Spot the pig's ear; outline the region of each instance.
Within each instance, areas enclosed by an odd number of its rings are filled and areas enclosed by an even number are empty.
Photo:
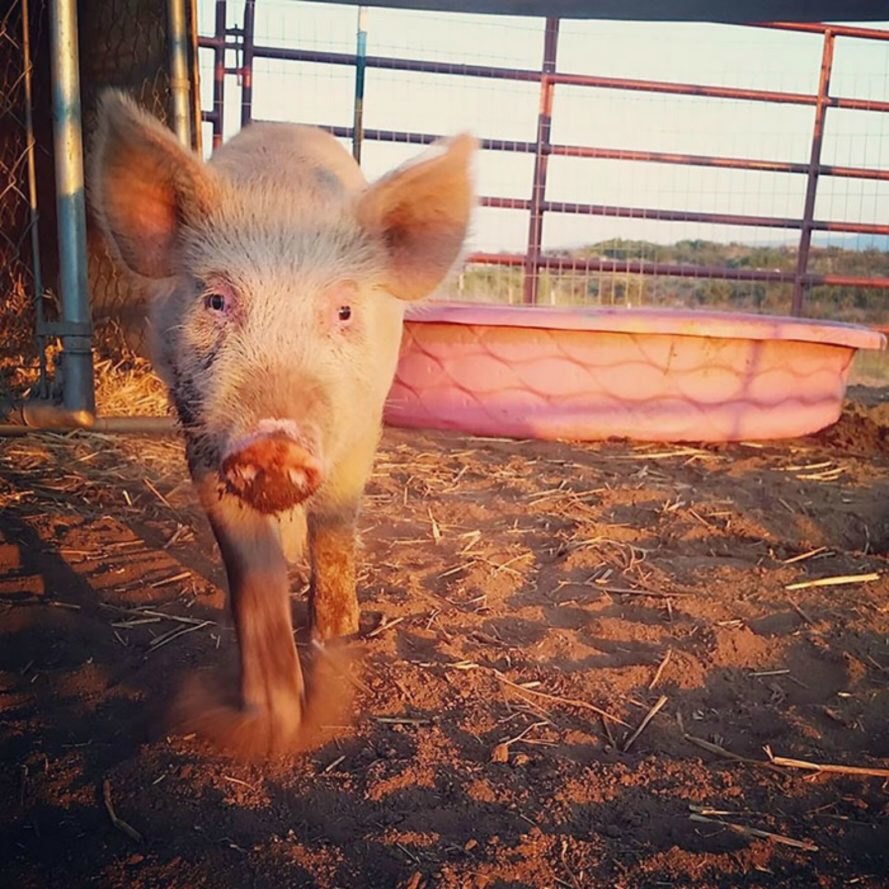
[[[90,200],[104,234],[115,247],[126,265],[137,274],[152,278],[171,276],[175,245],[182,228],[192,223],[210,207],[212,189],[208,172],[195,154],[181,146],[171,131],[120,92],[108,91],[101,98],[96,138],[93,147],[90,183]]]
[[[444,278],[460,255],[466,233],[473,202],[473,192],[469,166],[477,143],[471,136],[464,134],[438,146],[440,153],[398,169],[370,187],[358,201],[358,218],[365,229],[385,245],[388,263],[387,286],[396,297],[408,300],[418,299],[430,293]]]

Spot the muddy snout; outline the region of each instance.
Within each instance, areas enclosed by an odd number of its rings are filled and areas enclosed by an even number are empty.
[[[266,425],[255,433],[236,439],[230,446],[221,466],[221,477],[228,490],[259,512],[270,514],[286,511],[304,501],[314,494],[323,480],[323,468],[311,441],[287,424]]]

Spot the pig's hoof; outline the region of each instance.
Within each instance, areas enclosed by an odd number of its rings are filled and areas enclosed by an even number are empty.
[[[328,650],[322,655],[316,655],[312,669],[307,677],[308,685],[305,703],[298,696],[285,704],[279,700],[274,708],[261,705],[247,708],[238,706],[223,692],[193,678],[183,689],[173,709],[172,718],[173,729],[184,734],[194,733],[218,749],[238,758],[256,760],[296,754],[314,749],[333,738],[338,727],[349,721],[351,713],[352,689],[348,672],[351,659],[347,660],[345,653]]]
[[[240,707],[222,689],[193,678],[182,690],[172,710],[171,719],[173,729],[184,734],[195,734],[215,747],[238,758],[263,759],[304,749],[303,732],[304,726],[302,701],[295,699],[291,706],[274,712],[263,706]]]
[[[311,638],[314,645],[336,644],[337,642],[353,640],[359,637],[360,633],[359,615],[357,610],[347,609],[336,611],[330,611],[319,614],[316,609],[313,615],[311,631]]]

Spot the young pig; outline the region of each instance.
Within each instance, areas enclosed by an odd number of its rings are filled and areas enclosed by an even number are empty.
[[[311,566],[310,605],[313,638],[319,642],[357,632],[359,615],[355,584],[356,515],[379,440],[383,404],[394,374],[400,342],[404,302],[428,295],[450,270],[462,248],[472,202],[469,166],[475,142],[464,134],[368,187],[353,157],[330,135],[316,128],[280,123],[253,123],[220,148],[206,164],[176,141],[172,133],[117,91],[104,94],[92,162],[91,199],[100,227],[127,267],[145,283],[150,302],[153,358],[174,402],[184,434],[189,469],[224,559],[240,650],[240,708],[214,712],[213,732],[266,753],[298,746],[304,705],[303,681],[292,633],[288,577],[279,528],[306,527]],[[304,510],[304,521],[287,522],[294,510]]]

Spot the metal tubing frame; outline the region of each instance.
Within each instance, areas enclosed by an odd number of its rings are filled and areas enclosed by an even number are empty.
[[[94,422],[95,402],[92,356],[92,329],[88,289],[85,210],[76,0],[54,0],[51,9],[51,34],[53,125],[62,317],[58,330],[62,337],[63,408],[75,425],[88,426]]]
[[[37,335],[41,340],[59,335],[63,346],[61,357],[62,405],[56,404],[43,396],[17,404],[0,404],[0,437],[89,428],[96,431],[151,434],[167,434],[175,431],[175,423],[171,417],[96,417],[92,349],[92,328],[88,288],[85,205],[76,0],[53,0],[50,15],[53,127],[62,317],[59,322],[46,322],[39,303],[43,286],[38,284]],[[170,72],[174,127],[183,144],[191,146],[188,63],[188,43],[184,0],[169,0]],[[33,168],[33,134],[30,95],[30,63],[27,7],[23,11],[26,111],[32,238],[36,232],[36,184]],[[35,263],[35,282],[39,282],[39,259]]]
[[[187,22],[185,0],[167,0],[169,72],[172,110],[172,128],[181,144],[189,148],[193,145],[190,122],[190,81],[188,71],[188,45]]]
[[[365,61],[367,53],[367,20],[368,10],[366,6],[359,6],[357,21],[355,81],[352,137],[353,145],[353,155],[357,163],[361,163],[361,157],[364,127],[363,126],[366,67]]]
[[[355,55],[254,46],[255,0],[245,0],[243,29],[226,28],[226,0],[217,0],[214,37],[199,37],[197,46],[214,50],[213,111],[202,112],[199,119],[213,123],[213,147],[220,143],[223,130],[225,73],[236,73],[242,77],[242,126],[252,120],[253,61],[260,57],[356,66],[356,101],[353,128],[329,127],[334,134],[352,138],[356,157],[360,157],[362,139],[427,144],[439,138],[429,134],[363,129],[363,84],[367,67],[537,82],[542,86],[537,138],[534,143],[481,139],[483,149],[535,153],[534,191],[530,200],[482,197],[482,206],[530,210],[528,251],[524,254],[478,252],[467,257],[467,262],[521,268],[526,271],[526,298],[536,301],[538,271],[547,268],[584,272],[613,272],[722,280],[763,281],[794,284],[794,313],[800,312],[807,287],[822,285],[889,288],[889,278],[813,274],[806,271],[813,230],[889,234],[889,225],[814,220],[813,216],[819,176],[889,180],[889,170],[822,165],[819,157],[828,107],[889,113],[889,103],[828,95],[834,44],[837,36],[889,41],[889,32],[866,28],[805,23],[761,23],[752,26],[824,34],[821,71],[817,95],[566,74],[555,71],[559,19],[547,18],[544,45],[544,62],[540,71],[366,56],[366,31],[360,18]],[[557,84],[727,99],[815,106],[811,153],[809,164],[550,144],[553,87]],[[87,288],[85,222],[77,40],[76,0],[53,0],[51,27],[53,78],[53,120],[57,185],[62,321],[51,324],[42,319],[38,303],[38,337],[62,336],[63,407],[37,400],[0,414],[0,436],[91,427],[99,431],[166,435],[177,429],[170,417],[95,417],[91,345],[92,332]],[[803,219],[733,215],[545,201],[547,161],[551,155],[742,169],[807,175],[807,187]],[[549,212],[793,228],[802,231],[796,271],[735,269],[604,258],[572,259],[541,254],[543,213]],[[184,0],[168,0],[171,37],[171,87],[174,98],[174,128],[183,144],[190,144],[186,37]],[[35,190],[29,154],[29,191],[32,207],[32,238],[36,236]],[[242,51],[242,66],[229,70],[225,65],[226,50]],[[30,90],[26,0],[24,4],[26,90]]]
[[[543,215],[547,212],[791,229],[800,231],[796,272],[735,274],[737,270],[693,267],[679,267],[647,262],[635,263],[639,274],[677,274],[688,277],[702,274],[723,279],[778,281],[794,284],[792,312],[801,315],[807,287],[822,284],[886,288],[888,279],[841,275],[819,276],[807,273],[813,231],[873,234],[889,234],[889,225],[813,219],[818,179],[823,176],[889,181],[889,170],[825,165],[820,162],[825,119],[828,108],[889,113],[889,102],[828,95],[834,41],[839,37],[889,41],[889,32],[870,28],[809,23],[752,23],[754,27],[824,35],[820,84],[815,94],[597,76],[555,71],[559,19],[547,18],[544,39],[544,64],[537,70],[364,55],[359,44],[356,54],[287,48],[250,44],[251,59],[264,58],[360,67],[362,73],[371,68],[540,83],[541,91],[537,138],[534,142],[480,139],[482,149],[535,154],[533,187],[530,200],[483,196],[479,202],[485,207],[524,210],[530,213],[527,248],[521,263],[525,270],[524,301],[536,303],[540,268],[580,268],[561,257],[543,257],[541,252]],[[811,106],[815,114],[809,163],[550,144],[553,89],[556,84],[703,98]],[[546,201],[545,194],[547,162],[550,155],[800,174],[807,177],[802,219]],[[431,134],[364,129],[357,117],[353,127],[326,127],[337,136],[358,140],[428,144],[440,137]],[[217,27],[215,36],[200,38],[201,45],[219,52],[225,48],[242,48]],[[515,265],[515,254],[477,254],[476,262],[496,263],[495,256],[504,256],[506,265]],[[612,266],[587,266],[587,270],[606,270]]]
[[[806,162],[789,162],[733,157],[672,153],[629,149],[557,144],[550,143],[545,150],[552,156],[658,163],[674,165],[737,169],[765,172],[807,174],[811,166]],[[365,128],[362,133],[362,140],[422,145],[428,145],[442,139],[444,135],[414,132]],[[819,176],[826,176],[889,181],[889,170],[861,167],[849,167],[823,164],[818,166]],[[536,142],[529,141],[481,138],[479,142],[481,149],[509,153],[536,153]],[[352,127],[327,126],[326,130],[339,137],[352,139],[354,131]],[[204,112],[205,120],[210,120],[210,112]]]
[[[60,434],[82,428],[83,426],[56,412],[20,410],[12,417],[0,414],[0,437],[16,437],[40,432]],[[171,417],[161,416],[110,416],[96,418],[89,430],[93,432],[152,435],[169,435],[176,434],[178,430],[177,422]]]
[[[678,82],[606,77],[556,72],[550,78],[554,84],[710,98],[768,102],[776,104],[817,105],[817,96],[812,94],[727,87],[718,87]],[[392,70],[528,82],[538,82],[543,78],[540,70],[420,60],[396,57],[366,56],[365,67]],[[278,60],[327,64],[354,67],[357,59],[355,54],[254,45],[252,57]],[[845,97],[832,97],[827,101],[830,107],[867,111],[889,111],[889,102]],[[225,49],[242,50],[241,42],[205,36],[200,38],[200,47],[215,48],[221,44]],[[843,36],[834,30],[835,36]]]
[[[531,305],[538,303],[539,269],[537,264],[542,248],[543,218],[549,154],[554,86],[551,76],[555,73],[558,49],[559,18],[547,18],[545,22],[543,58],[540,85],[540,94],[531,199],[529,208],[530,213],[523,292],[523,303]]]
[[[801,315],[807,287],[805,281],[814,226],[813,220],[826,115],[834,50],[834,34],[828,28],[824,33],[821,65],[819,77],[818,99],[815,109],[809,166],[802,222],[797,257],[797,273],[792,296],[792,315]]]
[[[247,126],[252,120],[254,42],[255,14],[255,0],[245,0],[242,35],[242,63],[240,69],[242,98],[241,107],[241,128]]]
[[[227,11],[226,0],[216,0],[215,7],[215,32],[216,40],[213,47],[213,108],[211,112],[202,112],[201,119],[212,123],[212,149],[218,148],[222,141],[224,117],[225,71],[225,44]],[[199,47],[204,45],[204,38],[198,37],[198,43]]]

